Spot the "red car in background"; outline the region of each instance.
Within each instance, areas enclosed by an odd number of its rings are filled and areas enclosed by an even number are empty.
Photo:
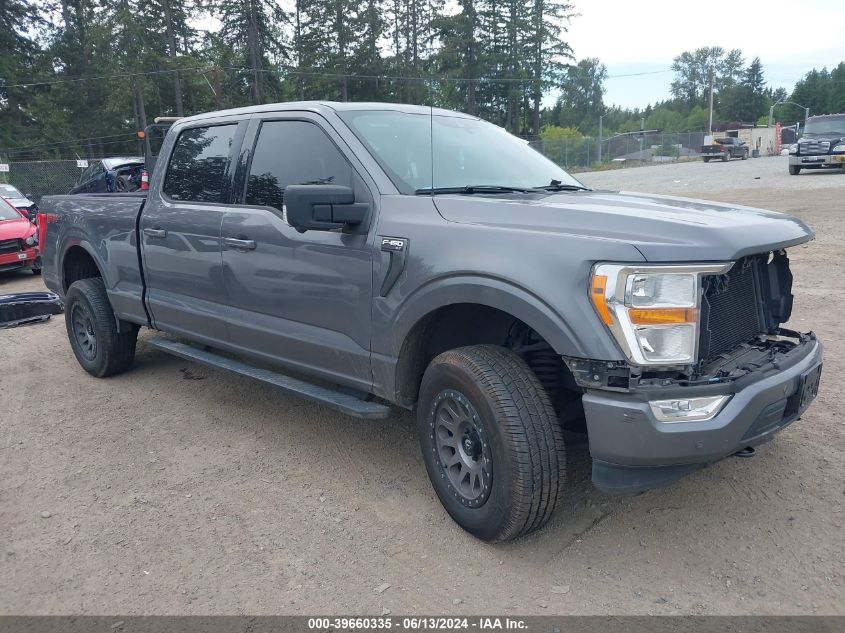
[[[41,262],[38,249],[37,227],[17,209],[4,200],[0,199],[0,272],[27,268],[37,275],[41,273]]]

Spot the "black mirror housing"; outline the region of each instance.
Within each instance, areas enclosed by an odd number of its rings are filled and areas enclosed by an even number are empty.
[[[284,203],[288,223],[299,231],[312,230],[330,230],[340,228],[346,225],[354,225],[362,223],[366,219],[370,205],[363,203],[355,203],[354,191],[351,187],[336,185],[289,185],[284,192]]]

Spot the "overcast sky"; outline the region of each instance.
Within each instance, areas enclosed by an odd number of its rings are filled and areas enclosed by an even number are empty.
[[[673,58],[682,52],[704,46],[720,46],[726,49],[741,48],[747,63],[757,55],[761,58],[767,83],[774,88],[783,87],[790,91],[801,77],[812,68],[832,67],[845,59],[845,2],[838,0],[709,0],[700,3],[681,0],[575,0],[576,10],[580,15],[572,20],[567,38],[576,58],[597,57],[606,65],[610,76],[637,73],[667,71],[662,73],[606,80],[605,103],[629,107],[640,107],[668,97],[672,73],[668,72]],[[839,39],[840,44],[834,47],[831,42]]]

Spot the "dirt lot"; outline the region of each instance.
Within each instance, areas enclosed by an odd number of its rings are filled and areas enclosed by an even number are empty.
[[[382,422],[356,421],[258,385],[151,351],[142,341],[133,372],[99,381],[79,369],[66,340],[63,319],[0,333],[0,609],[1,613],[172,614],[250,613],[470,613],[845,614],[843,402],[838,381],[845,376],[845,346],[841,312],[845,297],[845,175],[832,172],[788,177],[784,158],[709,164],[683,164],[579,175],[590,186],[673,193],[750,204],[795,213],[816,229],[817,241],[792,251],[796,301],[791,327],[816,330],[826,345],[825,373],[817,402],[807,415],[750,459],[729,458],[670,487],[631,498],[605,497],[589,485],[589,460],[582,443],[570,446],[569,493],[549,526],[533,536],[505,546],[488,546],[466,535],[449,520],[433,494],[420,459],[410,413]],[[39,288],[41,281],[26,273],[0,277],[0,293]]]

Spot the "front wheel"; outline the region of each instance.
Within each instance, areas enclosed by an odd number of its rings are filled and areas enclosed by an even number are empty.
[[[526,363],[510,350],[492,345],[478,345],[447,351],[433,359],[423,377],[418,404],[418,429],[421,447],[428,474],[436,493],[449,515],[464,529],[480,539],[491,542],[506,541],[540,528],[548,521],[563,493],[565,478],[565,453],[561,427],[544,389]]]
[[[721,159],[723,162],[727,162],[729,160],[729,156],[727,153],[723,153]]]
[[[745,151],[744,151],[741,157],[742,160],[747,160],[749,156],[749,154],[747,150]]]
[[[800,174],[801,169],[802,168],[796,165],[789,165],[789,171],[790,175],[796,175]]]
[[[134,358],[138,328],[132,325],[128,331],[122,332],[118,330],[116,319],[101,278],[89,278],[76,281],[70,286],[65,299],[65,316],[66,328],[73,351],[80,365],[91,374],[97,377],[105,377],[122,372],[130,367]]]

